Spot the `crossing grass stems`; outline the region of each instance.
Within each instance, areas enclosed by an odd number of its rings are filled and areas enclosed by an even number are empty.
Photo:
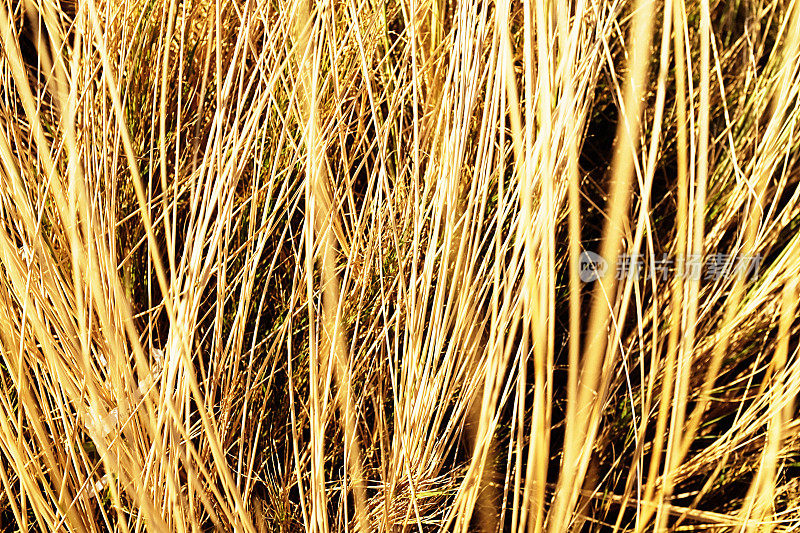
[[[800,528],[800,442],[798,341],[800,4],[789,0],[496,0],[414,0],[315,2],[304,0],[1,0],[0,11],[0,519],[3,531],[534,531],[792,531]],[[717,255],[760,257],[757,275],[681,276],[656,271],[661,259]],[[608,259],[610,274],[587,284],[578,277],[584,250]],[[643,275],[613,276],[614,257],[641,257]]]

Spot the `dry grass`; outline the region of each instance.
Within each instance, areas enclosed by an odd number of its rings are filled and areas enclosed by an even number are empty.
[[[0,0],[0,523],[2,531],[548,531],[800,531],[800,358],[800,232],[800,2],[786,0],[432,1],[311,3],[298,0],[59,0]],[[758,275],[703,276],[723,254],[761,258]],[[587,249],[609,259],[609,273],[592,284],[579,279],[580,254]],[[704,262],[700,276],[658,275],[663,257]],[[616,277],[615,260],[622,255],[641,256],[643,275]]]

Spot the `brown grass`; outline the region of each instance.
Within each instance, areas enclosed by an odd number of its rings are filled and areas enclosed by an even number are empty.
[[[792,531],[800,529],[799,359],[800,172],[797,129],[800,118],[800,3],[785,0],[458,1],[308,3],[294,0],[155,0],[143,2],[2,0],[0,4],[0,527],[3,531],[548,531]],[[583,251],[597,252],[608,261],[608,274],[589,284],[579,277]],[[715,264],[757,257],[758,272],[713,272]],[[664,259],[699,264],[699,275],[660,274]],[[616,276],[622,256],[639,258],[641,275]]]

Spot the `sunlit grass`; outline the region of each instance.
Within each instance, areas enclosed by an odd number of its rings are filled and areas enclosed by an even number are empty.
[[[2,0],[0,14],[0,528],[4,531],[742,531],[800,530],[798,311],[800,260],[800,138],[800,6],[795,2],[676,0],[429,2],[182,1]],[[756,257],[758,273],[707,275],[715,260]],[[588,250],[606,258],[609,272],[597,281],[581,280],[581,257]],[[641,264],[641,275],[616,275],[624,256]],[[676,273],[682,261],[698,262],[699,276]]]

